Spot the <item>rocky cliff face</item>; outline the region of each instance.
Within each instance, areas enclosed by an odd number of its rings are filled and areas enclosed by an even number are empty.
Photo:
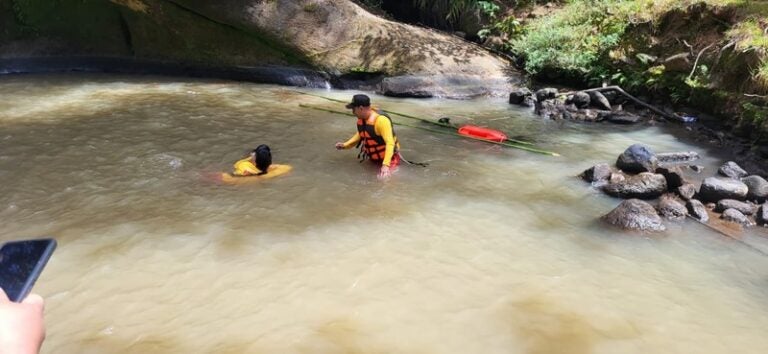
[[[368,87],[388,94],[402,96],[445,96],[460,97],[484,94],[505,94],[523,79],[519,74],[509,69],[509,63],[474,45],[452,36],[426,29],[389,21],[372,15],[349,0],[224,0],[215,2],[199,0],[88,0],[73,2],[18,0],[4,0],[0,5],[0,19],[9,24],[0,35],[0,58],[47,56],[108,56],[202,64],[212,66],[254,66],[275,65],[322,70],[337,78],[365,76]],[[342,80],[344,87],[355,86],[355,81]]]

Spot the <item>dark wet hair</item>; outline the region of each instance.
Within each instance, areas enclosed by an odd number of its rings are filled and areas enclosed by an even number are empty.
[[[255,155],[255,163],[257,168],[261,171],[258,175],[262,175],[267,173],[269,167],[272,163],[272,157],[271,150],[268,145],[262,144],[252,151]]]

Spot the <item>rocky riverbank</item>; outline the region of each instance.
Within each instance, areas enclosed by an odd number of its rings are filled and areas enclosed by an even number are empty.
[[[648,145],[636,144],[627,148],[617,159],[613,167],[605,163],[593,166],[581,173],[580,177],[610,196],[625,199],[619,206],[601,218],[608,223],[628,230],[657,232],[666,230],[665,221],[672,222],[691,217],[703,223],[708,223],[711,216],[744,227],[759,225],[768,227],[768,182],[762,176],[750,174],[733,161],[726,162],[718,170],[716,176],[706,177],[698,186],[691,183],[690,173],[703,173],[700,167],[691,163],[699,157],[695,152],[656,154]]]

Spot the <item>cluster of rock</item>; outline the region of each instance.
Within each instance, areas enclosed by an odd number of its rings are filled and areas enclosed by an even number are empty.
[[[622,99],[611,92],[604,94],[598,91],[580,91],[565,95],[561,94],[554,88],[544,88],[534,92],[527,88],[523,87],[510,92],[509,103],[529,107],[534,107],[537,114],[543,117],[555,120],[562,119],[593,122],[600,121],[606,121],[619,124],[632,124],[641,121],[641,117],[623,110]]]
[[[606,222],[629,230],[650,231],[662,231],[666,229],[662,220],[682,220],[689,216],[707,224],[711,212],[719,215],[721,219],[746,226],[759,225],[768,226],[768,181],[757,175],[750,175],[735,163],[729,161],[718,169],[719,176],[706,177],[698,188],[686,178],[685,171],[701,172],[702,167],[686,164],[699,156],[694,152],[655,154],[647,145],[635,144],[626,149],[616,160],[616,169],[606,164],[598,164],[584,171],[580,176],[609,195],[625,199],[619,206],[602,217]],[[654,205],[644,200],[655,200]]]

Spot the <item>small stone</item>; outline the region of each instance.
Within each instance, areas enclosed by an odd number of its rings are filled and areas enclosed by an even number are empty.
[[[734,209],[740,212],[745,215],[751,215],[755,213],[757,208],[756,206],[752,204],[731,199],[723,199],[718,201],[715,207],[715,212],[723,212],[728,209]]]
[[[695,195],[696,191],[696,187],[693,184],[689,183],[684,183],[684,184],[677,188],[677,192],[684,200],[688,200],[692,199]]]
[[[698,220],[706,223],[709,219],[707,210],[704,206],[700,201],[695,199],[690,199],[686,204],[689,214]]]
[[[612,172],[610,166],[607,164],[599,164],[591,167],[583,172],[580,176],[586,181],[591,183],[604,181],[608,180],[611,176]]]
[[[735,209],[726,209],[723,213],[720,218],[724,220],[737,223],[746,226],[750,226],[755,225],[743,214]]]

